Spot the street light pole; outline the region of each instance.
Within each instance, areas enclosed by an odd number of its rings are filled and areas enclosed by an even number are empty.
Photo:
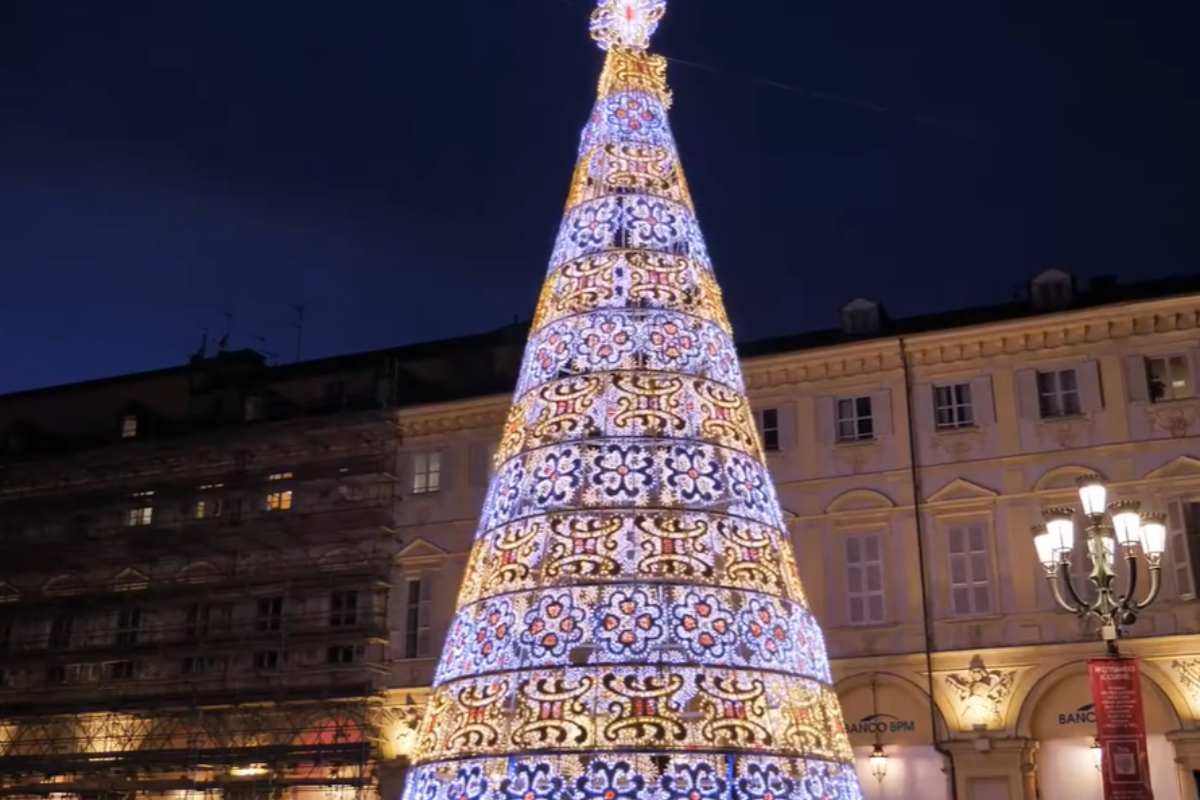
[[[1079,493],[1084,512],[1089,521],[1086,529],[1088,554],[1092,567],[1087,577],[1094,588],[1095,599],[1085,600],[1076,589],[1071,571],[1071,555],[1074,549],[1074,509],[1067,507],[1045,509],[1046,524],[1033,528],[1034,543],[1055,601],[1064,609],[1082,619],[1094,618],[1100,623],[1100,633],[1110,657],[1119,655],[1117,642],[1124,630],[1135,623],[1139,614],[1156,600],[1161,588],[1161,569],[1166,537],[1165,515],[1157,513],[1139,513],[1140,505],[1137,501],[1119,501],[1106,506],[1107,490],[1099,476],[1091,474],[1079,478]],[[1139,557],[1138,547],[1145,558],[1150,575],[1150,587],[1144,599],[1136,599]],[[1124,592],[1119,591],[1115,562],[1118,544],[1129,567],[1127,585]]]
[[[1097,723],[1096,765],[1100,767],[1106,800],[1124,797],[1151,797],[1151,789],[1136,660],[1119,658],[1118,641],[1124,631],[1136,623],[1139,614],[1155,602],[1161,588],[1162,559],[1166,542],[1165,514],[1140,512],[1140,503],[1129,500],[1106,505],[1107,490],[1099,475],[1089,474],[1078,479],[1079,497],[1087,520],[1086,543],[1091,569],[1087,576],[1095,596],[1085,600],[1076,589],[1070,568],[1075,542],[1074,508],[1067,507],[1045,509],[1045,524],[1034,528],[1034,545],[1056,603],[1082,620],[1097,619],[1108,657],[1089,660],[1088,669]],[[1150,574],[1150,586],[1144,598],[1136,599],[1140,550]],[[1135,766],[1118,776],[1104,771],[1114,752]],[[1123,592],[1115,568],[1118,545],[1128,565],[1128,576]],[[1138,793],[1131,794],[1126,791],[1136,785]]]

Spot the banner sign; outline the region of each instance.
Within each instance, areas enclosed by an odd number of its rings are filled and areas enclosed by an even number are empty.
[[[1089,678],[1097,729],[1097,738],[1101,748],[1103,786],[1105,800],[1153,800],[1150,777],[1138,665],[1135,658],[1101,658],[1089,660]]]

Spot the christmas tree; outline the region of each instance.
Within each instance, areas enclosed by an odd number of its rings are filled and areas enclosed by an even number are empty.
[[[592,35],[607,53],[597,103],[584,131],[562,225],[533,324],[475,542],[418,740],[405,800],[787,800],[861,797],[820,630],[807,606],[746,395],[730,328],[667,120],[666,61],[645,51],[665,9],[665,0],[601,0],[592,20]]]

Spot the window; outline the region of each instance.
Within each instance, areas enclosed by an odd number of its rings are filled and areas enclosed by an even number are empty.
[[[81,684],[98,682],[101,678],[103,671],[103,665],[98,663],[84,663],[78,664],[57,665],[49,669],[47,675],[48,680],[53,683]]]
[[[194,518],[197,520],[214,519],[220,517],[222,512],[222,499],[218,497],[206,497],[196,501],[194,508]]]
[[[119,646],[131,646],[137,644],[142,625],[142,608],[122,608],[118,613],[117,624],[114,642]]]
[[[293,494],[292,490],[284,490],[286,491],[273,492],[266,494],[266,510],[271,512],[290,511],[293,503]]]
[[[280,631],[282,627],[284,598],[280,596],[258,598],[256,616],[256,630],[260,632],[271,632]]]
[[[763,409],[760,415],[760,427],[764,451],[779,451],[781,447],[779,416],[779,409]]]
[[[49,648],[53,650],[62,650],[67,649],[71,646],[72,640],[73,617],[69,615],[58,615],[51,620],[48,641]]]
[[[185,634],[189,640],[199,640],[211,635],[229,634],[232,618],[232,607],[228,604],[221,604],[213,605],[197,603],[190,606],[187,610],[185,620]]]
[[[1037,385],[1041,418],[1046,419],[1079,415],[1081,410],[1076,371],[1072,369],[1055,371],[1037,372]]]
[[[155,491],[149,490],[135,493],[131,495],[134,501],[134,507],[128,509],[126,516],[126,526],[131,527],[150,526],[152,522],[154,509],[151,504]]]
[[[357,611],[358,591],[335,591],[330,594],[330,625],[334,627],[345,627],[357,624]]]
[[[343,664],[352,664],[355,660],[355,648],[352,646],[332,646],[327,649],[327,663],[332,665]]]
[[[135,673],[134,662],[126,660],[104,663],[104,672],[107,678],[111,680],[128,680],[133,678]]]
[[[431,596],[431,582],[425,578],[408,579],[405,601],[405,619],[404,658],[411,659],[429,657],[429,619]]]
[[[991,602],[988,560],[984,526],[980,524],[949,527],[949,557],[952,612],[956,615],[963,616],[991,613]]]
[[[1145,358],[1145,364],[1150,402],[1157,403],[1190,398],[1194,396],[1191,377],[1187,359],[1181,356]]]
[[[952,430],[974,426],[974,418],[970,383],[951,384],[934,388],[934,407],[936,427],[939,430]]]
[[[871,398],[867,396],[851,398],[839,399],[837,403],[837,442],[852,442],[874,440],[874,429]]]
[[[253,654],[253,666],[255,670],[266,671],[273,671],[278,670],[280,663],[280,655],[278,651],[271,650],[259,651]]]
[[[290,472],[285,472],[275,473],[268,475],[267,480],[270,482],[290,480],[294,479],[294,473],[289,471]]]
[[[884,596],[880,534],[849,536],[846,540],[846,557],[848,600],[848,619],[851,624],[858,625],[880,624],[884,623]]]
[[[1167,550],[1163,558],[1164,571],[1173,575],[1176,594],[1187,599],[1196,595],[1195,574],[1196,560],[1200,558],[1200,502],[1174,501],[1168,504],[1168,535]]]
[[[138,426],[139,420],[136,415],[131,414],[123,416],[121,424],[121,439],[132,439],[137,437],[138,433]]]
[[[182,674],[187,675],[202,675],[207,673],[211,667],[211,663],[208,657],[204,656],[190,656],[183,659],[181,667]]]
[[[441,454],[437,452],[430,453],[418,453],[413,456],[413,494],[426,494],[440,492]]]

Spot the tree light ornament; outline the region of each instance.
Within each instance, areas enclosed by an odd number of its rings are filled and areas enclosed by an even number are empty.
[[[592,28],[608,53],[593,114],[585,127],[563,219],[535,316],[476,536],[416,744],[404,800],[858,800],[862,797],[821,631],[809,609],[745,390],[730,327],[668,121],[664,59],[643,52],[666,3],[603,0]]]
[[[591,34],[602,49],[607,50],[617,47],[645,50],[665,13],[667,0],[601,0],[591,16]]]

